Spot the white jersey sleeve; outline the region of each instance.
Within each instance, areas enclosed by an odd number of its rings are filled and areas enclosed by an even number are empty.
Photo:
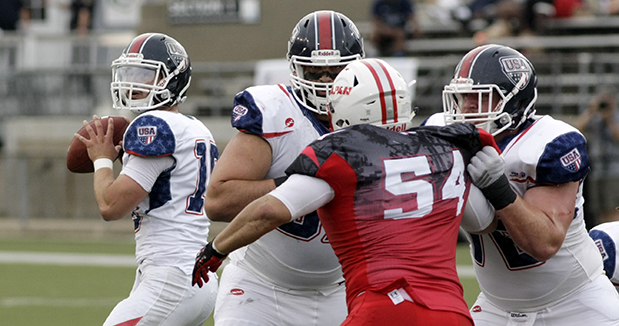
[[[232,253],[229,258],[239,266],[249,271],[261,279],[273,284],[290,289],[314,289],[331,287],[343,280],[341,267],[332,249],[316,212],[311,212],[268,233],[255,242]],[[251,87],[236,95],[232,116],[232,126],[240,131],[256,135],[266,140],[272,148],[272,159],[271,166],[265,178],[277,178],[285,175],[285,170],[309,143],[329,131],[312,113],[296,101],[290,88],[283,85],[264,85]]]
[[[177,266],[187,274],[191,274],[196,254],[206,243],[210,223],[203,209],[206,187],[212,169],[219,154],[211,133],[198,119],[178,113],[160,110],[153,110],[142,114],[132,121],[125,134],[123,162],[128,165],[121,172],[142,181],[145,189],[150,193],[132,213],[136,243],[136,259],[138,264],[147,263],[163,266]],[[138,164],[156,157],[162,157],[172,163],[157,175],[151,187],[152,176],[144,178],[135,173]],[[144,169],[156,170],[163,168],[145,165]]]
[[[120,174],[126,175],[139,184],[145,191],[150,192],[153,186],[161,173],[173,166],[174,162],[173,158],[169,156],[159,157],[144,157],[129,155],[126,161],[123,162],[123,168]]]
[[[590,230],[589,234],[595,243],[600,252],[603,262],[606,275],[611,281],[619,292],[619,252],[617,251],[619,248],[619,221],[614,221],[612,222],[603,223],[596,226]]]
[[[322,179],[300,174],[293,174],[281,185],[269,193],[269,194],[282,202],[288,209],[291,214],[291,221],[310,213],[316,210],[331,201],[334,196],[334,191],[328,183]]]
[[[478,233],[488,228],[495,218],[495,208],[488,202],[479,188],[473,185],[471,185],[468,198],[463,215],[461,223],[462,230],[472,233]]]

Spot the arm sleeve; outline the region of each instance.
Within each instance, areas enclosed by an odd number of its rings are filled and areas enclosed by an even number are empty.
[[[293,174],[281,185],[268,194],[278,199],[287,207],[291,214],[291,221],[314,211],[331,201],[334,196],[334,191],[328,183],[322,179],[298,174]]]
[[[463,215],[461,223],[461,227],[466,231],[470,233],[478,233],[484,230],[493,222],[495,215],[495,210],[491,204],[487,200],[479,189],[472,184],[469,195]]]
[[[142,188],[148,192],[150,192],[160,174],[174,165],[175,161],[173,157],[169,156],[159,157],[143,157],[132,155],[130,155],[128,160],[124,162],[123,167],[120,173],[126,175],[138,183]]]

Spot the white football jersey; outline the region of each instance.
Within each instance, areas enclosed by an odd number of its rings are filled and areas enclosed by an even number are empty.
[[[619,272],[618,268],[619,264],[619,256],[617,250],[619,247],[619,221],[614,221],[612,222],[603,223],[596,226],[590,230],[589,235],[593,238],[595,243],[599,250],[602,257],[606,274],[618,291],[619,291]]]
[[[136,250],[137,264],[146,263],[163,266],[177,266],[188,275],[192,273],[196,253],[206,244],[210,223],[203,209],[206,188],[212,169],[219,154],[212,135],[203,123],[193,117],[169,111],[153,110],[142,114],[132,121],[124,136],[124,161],[128,161],[131,154],[143,157],[154,157],[171,156],[174,160],[173,166],[159,175],[148,195],[132,213],[135,228]]]
[[[544,262],[539,262],[516,246],[500,220],[496,231],[485,235],[468,234],[471,245],[471,253],[477,278],[481,289],[489,301],[507,311],[537,311],[550,305],[589,283],[602,273],[602,261],[595,245],[586,232],[583,216],[582,182],[578,191],[574,217],[562,246],[555,256]],[[578,130],[567,124],[548,116],[535,116],[524,124],[518,134],[503,139],[497,143],[505,160],[505,172],[512,187],[518,195],[523,196],[526,190],[539,185],[564,183],[574,181],[582,181],[589,169],[585,138]],[[425,124],[440,124],[443,113],[438,113],[428,119]]]
[[[343,281],[341,267],[327,239],[316,212],[313,212],[294,221],[283,225],[263,236],[255,242],[231,254],[230,258],[239,265],[251,271],[261,278],[283,287],[294,289],[313,289],[332,286]],[[236,96],[232,117],[232,125],[241,131],[260,136],[268,142],[272,149],[272,161],[270,169],[265,178],[277,178],[285,175],[285,170],[309,143],[324,134],[328,133],[328,129],[315,118],[312,112],[306,109],[295,100],[291,90],[283,85],[252,86]]]

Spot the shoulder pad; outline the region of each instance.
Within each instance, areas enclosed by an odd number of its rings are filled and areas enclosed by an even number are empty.
[[[142,114],[132,121],[125,134],[124,143],[124,151],[130,154],[146,157],[147,156],[165,156],[172,155],[175,150],[175,137],[168,123],[163,118],[148,114]]]

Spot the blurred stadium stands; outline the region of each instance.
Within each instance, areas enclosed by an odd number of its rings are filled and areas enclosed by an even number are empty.
[[[112,110],[109,89],[111,79],[110,64],[136,33],[115,31],[106,33],[93,33],[85,38],[63,34],[28,35],[4,34],[0,38],[0,131],[2,146],[0,158],[0,217],[19,217],[23,222],[31,218],[99,218],[94,202],[91,175],[70,174],[65,166],[65,153],[74,131],[81,127],[81,120],[92,118],[92,114],[105,115],[132,114]],[[526,53],[537,69],[539,84],[538,114],[551,114],[568,122],[586,109],[590,99],[599,85],[619,85],[619,17],[578,18],[551,21],[546,35],[523,37],[508,37],[490,41],[511,46]],[[476,45],[470,37],[462,35],[459,24],[427,19],[423,21],[424,38],[408,40],[408,54],[418,60],[415,106],[419,107],[419,123],[426,116],[441,110],[441,90],[450,80],[455,66],[463,54]],[[221,150],[235,131],[228,125],[233,95],[254,83],[256,61],[230,62],[193,62],[192,86],[187,103],[183,105],[182,112],[201,118],[212,131]],[[364,36],[371,32],[371,24],[366,20],[357,23]]]

